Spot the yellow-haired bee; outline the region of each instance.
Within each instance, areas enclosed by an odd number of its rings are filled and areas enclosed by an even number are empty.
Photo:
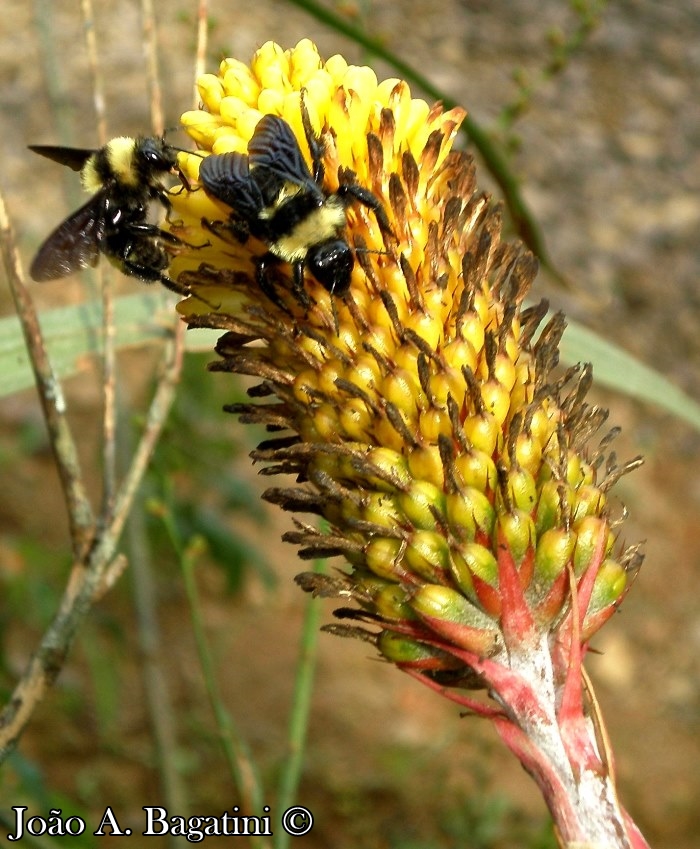
[[[308,301],[303,285],[305,267],[331,294],[342,295],[349,290],[354,262],[353,251],[343,235],[347,223],[346,208],[355,201],[372,210],[382,231],[391,235],[391,226],[380,200],[369,190],[353,182],[341,183],[337,191],[330,193],[324,190],[323,141],[314,131],[302,96],[302,122],[312,158],[313,174],[309,169],[290,125],[280,117],[268,114],[261,118],[249,143],[247,154],[232,152],[209,155],[202,161],[199,172],[201,183],[207,193],[231,208],[232,212],[228,225],[234,234],[250,235],[265,243],[268,252],[257,260],[257,280],[263,291],[276,301],[274,291],[267,277],[268,266],[281,262],[290,263],[293,270],[293,289],[300,302]]]
[[[168,211],[171,205],[161,179],[177,169],[177,150],[158,137],[116,137],[98,150],[91,150],[51,146],[30,146],[30,150],[80,172],[82,186],[93,195],[86,203],[62,222],[41,245],[30,267],[30,274],[35,281],[47,281],[67,276],[87,267],[95,267],[101,253],[124,273],[147,282],[159,282],[182,295],[187,291],[166,275],[171,257],[164,244],[181,245],[181,240],[148,221],[151,202],[158,202]]]

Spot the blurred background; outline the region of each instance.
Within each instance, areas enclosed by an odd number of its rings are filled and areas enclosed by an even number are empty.
[[[559,0],[387,0],[349,0],[323,5],[418,70],[452,100],[459,102],[504,151],[561,279],[543,270],[533,293],[649,364],[696,399],[700,396],[700,109],[700,10],[696,0],[590,3]],[[161,648],[154,657],[171,703],[175,765],[189,814],[219,814],[238,802],[222,757],[196,654],[183,581],[172,544],[202,533],[209,547],[196,563],[201,610],[216,663],[223,703],[248,741],[270,790],[282,759],[305,597],[291,581],[304,566],[279,539],[292,520],[258,500],[265,485],[246,457],[261,435],[220,410],[245,392],[242,382],[204,371],[212,355],[189,355],[177,402],[123,545],[131,560],[151,563]],[[534,786],[484,723],[459,717],[458,710],[373,658],[369,647],[323,634],[300,801],[315,813],[316,826],[299,847],[551,847],[546,810]],[[624,429],[616,447],[622,460],[643,452],[647,463],[614,489],[629,510],[625,541],[647,540],[645,566],[619,614],[596,638],[588,662],[616,754],[621,798],[652,846],[691,849],[700,833],[700,713],[699,434],[651,406],[599,389],[592,395]],[[165,778],[159,768],[152,724],[164,721],[147,709],[143,680],[153,669],[134,602],[139,580],[130,569],[90,615],[52,692],[38,710],[0,779],[0,814],[25,803],[33,814],[54,806],[97,822],[109,804],[123,826],[140,827],[143,806],[162,804]],[[4,145],[0,178],[26,265],[49,230],[81,202],[76,175],[30,153],[27,144],[98,145],[92,81],[79,6],[45,0],[4,0],[0,26],[0,119]],[[4,704],[55,609],[71,562],[65,511],[35,392],[27,390],[0,398],[0,681]],[[323,58],[341,51],[350,62],[371,63],[381,78],[400,74],[294,2],[210,0],[207,70],[214,72],[225,55],[245,60],[267,39],[289,47],[305,36],[315,40]],[[151,133],[140,11],[135,0],[95,0],[93,11],[109,136]],[[154,0],[165,125],[172,128],[193,102],[197,12],[195,2]],[[64,385],[84,467],[99,498],[100,374],[93,362]],[[160,351],[154,345],[120,351],[119,398],[124,457],[148,402]],[[83,280],[32,286],[42,311],[88,298]],[[173,521],[170,534],[148,506],[155,501]],[[500,192],[486,166],[479,164],[480,186]],[[111,846],[108,837],[71,841],[74,846]],[[1,286],[2,315],[13,312],[8,289]],[[139,281],[123,280],[119,293],[139,291]],[[59,846],[45,837],[27,846]],[[325,604],[321,620],[330,621],[333,604]]]

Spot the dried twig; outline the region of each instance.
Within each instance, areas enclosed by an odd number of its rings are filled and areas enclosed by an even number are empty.
[[[103,378],[102,384],[103,400],[103,439],[102,443],[103,463],[103,478],[102,511],[107,517],[111,513],[116,485],[116,353],[114,343],[114,318],[113,273],[105,272],[101,264],[96,270],[102,296],[102,324],[104,345],[101,363]],[[80,6],[83,19],[83,29],[92,85],[98,140],[100,145],[104,145],[107,141],[106,103],[104,81],[99,61],[99,54],[94,23],[94,13],[92,0],[81,0]]]
[[[74,556],[81,558],[91,542],[94,524],[94,516],[87,495],[79,463],[77,448],[66,420],[66,407],[61,386],[51,366],[43,340],[37,314],[25,283],[13,233],[3,197],[0,193],[0,228],[3,262],[25,338],[43,409],[68,511]]]
[[[125,558],[117,553],[117,546],[136,494],[174,399],[182,364],[185,326],[176,321],[172,343],[166,348],[161,376],[149,409],[145,428],[123,481],[117,486],[115,470],[115,369],[113,302],[110,285],[103,288],[105,358],[103,368],[105,390],[104,447],[105,470],[103,503],[99,516],[91,507],[79,465],[76,445],[66,420],[63,393],[49,361],[35,309],[26,287],[14,237],[3,199],[0,194],[0,245],[3,261],[22,325],[67,505],[74,560],[58,610],[36,649],[7,704],[0,714],[0,763],[12,751],[38,704],[59,674],[77,631],[91,607],[114,583],[125,569]],[[90,0],[83,0],[82,5],[88,50],[95,83],[95,100],[101,143],[105,140],[103,97]]]
[[[196,84],[196,80],[206,71],[206,56],[208,25],[208,0],[199,0],[197,14],[197,42],[194,71],[193,100],[193,108],[197,109],[200,98]]]

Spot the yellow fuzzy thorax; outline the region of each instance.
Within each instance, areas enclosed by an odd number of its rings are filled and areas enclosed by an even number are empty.
[[[104,187],[104,177],[100,175],[97,166],[97,157],[104,157],[111,172],[120,183],[126,186],[138,186],[139,174],[134,167],[134,158],[136,139],[129,137],[117,137],[110,140],[104,148],[94,154],[86,163],[81,172],[81,180],[84,190],[93,194]]]

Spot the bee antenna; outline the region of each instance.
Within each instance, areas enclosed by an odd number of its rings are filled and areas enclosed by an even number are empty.
[[[180,152],[192,155],[204,159],[204,154],[197,150],[192,150],[170,145],[169,147],[176,152]]]
[[[203,158],[203,155],[197,151],[183,148],[172,144],[168,144],[169,148],[177,152],[188,153]],[[161,138],[164,144],[166,143],[166,136],[170,133],[181,131],[183,129],[177,125],[172,127],[169,127],[164,130]]]

